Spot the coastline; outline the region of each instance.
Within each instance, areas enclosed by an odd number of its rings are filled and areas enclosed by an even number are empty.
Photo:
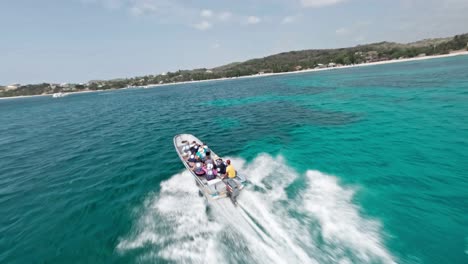
[[[317,69],[310,69],[295,71],[275,73],[271,73],[250,75],[245,76],[233,77],[229,77],[214,79],[191,81],[180,82],[174,83],[154,84],[129,88],[128,87],[116,89],[96,90],[88,90],[73,92],[65,93],[69,95],[81,93],[88,93],[109,91],[118,90],[138,88],[155,88],[165,86],[178,85],[196,83],[219,81],[232,80],[251,78],[267,77],[281,75],[294,74],[316,72],[333,70],[353,68],[397,63],[406,62],[425,60],[458,56],[468,55],[468,51],[458,51],[452,53],[439,55],[435,55],[411,58],[390,60],[366,63],[351,65],[346,65],[334,67],[330,67]],[[41,94],[39,95],[28,95],[22,96],[4,97],[0,97],[0,100],[13,99],[27,98],[45,96],[52,96],[52,94]]]
[[[310,69],[295,71],[275,73],[270,73],[250,75],[236,77],[224,78],[213,79],[194,81],[189,81],[173,83],[158,84],[154,84],[143,86],[139,86],[139,88],[154,88],[164,86],[174,85],[195,83],[215,81],[234,80],[248,78],[254,78],[267,77],[281,75],[294,74],[316,72],[333,70],[353,68],[380,65],[396,63],[416,61],[433,59],[450,57],[468,55],[468,51],[458,51],[449,54],[435,55],[420,57],[402,59],[398,59],[382,61],[366,63],[351,65],[346,65],[335,67],[324,68],[316,69]]]

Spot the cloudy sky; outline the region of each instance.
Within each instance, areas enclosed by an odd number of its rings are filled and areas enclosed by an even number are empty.
[[[449,36],[468,32],[468,0],[264,0],[201,0],[197,1],[179,0],[0,0],[0,84],[51,82],[85,82],[89,80],[128,77],[201,67],[209,68],[236,61],[241,61],[285,51],[316,48],[333,48],[386,40],[390,41],[409,42],[425,38]]]

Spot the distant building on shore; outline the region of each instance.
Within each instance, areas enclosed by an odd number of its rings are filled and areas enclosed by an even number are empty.
[[[21,86],[21,85],[17,83],[15,84],[11,84],[6,86],[6,90],[14,90]]]

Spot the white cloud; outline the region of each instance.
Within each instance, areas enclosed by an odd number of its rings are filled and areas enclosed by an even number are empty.
[[[95,4],[104,7],[113,9],[117,8],[125,10],[131,15],[136,17],[147,16],[151,16],[161,24],[170,25],[179,25],[188,26],[195,29],[202,30],[207,30],[212,28],[218,23],[222,22],[223,25],[230,23],[238,22],[244,25],[253,25],[265,22],[269,22],[268,17],[248,16],[234,13],[229,10],[224,9],[218,10],[207,8],[201,9],[188,4],[181,0],[78,0],[85,4]],[[283,23],[290,23],[297,18],[292,17],[285,17]]]
[[[158,17],[160,21],[170,21],[176,23],[187,22],[194,18],[199,16],[200,12],[198,9],[195,9],[179,3],[178,1],[160,0],[125,0],[126,2],[125,6],[127,7],[131,14],[136,15],[154,15]]]
[[[218,14],[218,19],[222,21],[226,21],[230,19],[232,17],[232,13],[228,11],[225,11]]]
[[[213,11],[208,9],[205,9],[201,11],[200,16],[206,18],[212,17],[213,15]]]
[[[211,28],[212,28],[212,24],[209,22],[207,21],[203,21],[197,24],[194,24],[193,27],[199,30],[203,30],[201,31],[207,30]]]
[[[307,7],[317,8],[320,7],[334,5],[345,1],[347,0],[301,0],[301,2],[302,6]]]
[[[259,17],[255,16],[251,16],[247,17],[247,24],[257,24],[261,22],[261,19]]]
[[[281,24],[288,24],[292,23],[297,19],[293,16],[287,16],[283,18],[281,22]]]

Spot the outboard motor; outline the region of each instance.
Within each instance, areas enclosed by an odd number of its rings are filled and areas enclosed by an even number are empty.
[[[237,198],[240,192],[238,183],[235,180],[231,179],[227,179],[226,184],[227,196],[230,197],[231,200],[234,205],[237,205]]]

